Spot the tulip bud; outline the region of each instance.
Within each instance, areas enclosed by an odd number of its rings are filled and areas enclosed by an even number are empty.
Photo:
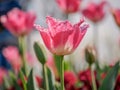
[[[90,66],[95,62],[96,58],[96,53],[95,48],[91,47],[92,46],[87,46],[85,49],[85,58],[88,63]]]

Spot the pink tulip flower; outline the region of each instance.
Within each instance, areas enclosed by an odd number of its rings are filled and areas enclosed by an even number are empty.
[[[42,28],[42,27],[38,25],[34,25],[36,29],[38,29],[39,30],[45,44],[49,51],[50,51],[54,54],[59,55],[66,55],[72,53],[77,47],[81,41],[87,30],[88,26],[88,24],[83,23],[84,21],[82,18],[78,23],[73,25],[68,21],[60,21],[55,19],[51,17],[47,17],[46,19],[47,25],[48,23],[48,28]]]
[[[19,70],[20,70],[22,62],[21,63],[21,59],[18,49],[14,46],[9,46],[7,47],[4,49],[3,48],[3,52],[2,50],[3,54],[8,61],[11,65],[17,74]]]
[[[1,22],[13,35],[18,36],[26,35],[27,34],[32,30],[34,21],[35,21],[35,15],[31,12],[25,12],[16,8],[13,9],[6,14],[8,15],[5,15],[1,16],[0,20]]]
[[[59,7],[66,13],[73,13],[79,10],[79,6],[81,2],[81,0],[56,0]]]
[[[117,25],[120,27],[120,9],[113,9],[112,12],[113,15]]]
[[[88,6],[84,9],[82,10],[82,14],[90,20],[94,22],[98,22],[102,20],[104,18],[105,14],[104,9],[104,5],[107,3],[104,1],[98,4],[92,2],[88,4]]]

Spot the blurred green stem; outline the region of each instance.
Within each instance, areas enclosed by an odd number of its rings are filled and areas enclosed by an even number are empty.
[[[90,66],[91,68],[91,72],[92,84],[93,90],[97,90],[95,77],[94,70],[92,69],[92,65]]]
[[[43,74],[45,86],[44,85],[45,89],[45,90],[49,90],[48,79],[47,74],[46,65],[44,63],[43,68]]]
[[[19,48],[21,56],[23,67],[23,71],[26,76],[27,76],[27,69],[26,60],[26,56],[24,55],[26,55],[25,51],[26,53],[25,42],[25,37],[24,36],[20,36],[19,39]]]
[[[64,90],[64,63],[63,56],[60,56],[60,80],[61,86],[61,90]]]

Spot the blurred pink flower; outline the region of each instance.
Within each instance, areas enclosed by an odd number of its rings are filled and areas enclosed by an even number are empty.
[[[87,30],[88,26],[88,24],[83,23],[84,21],[82,18],[77,24],[73,25],[70,25],[72,24],[68,21],[60,21],[55,19],[51,17],[47,17],[47,21],[46,19],[48,26],[47,30],[46,28],[42,28],[42,27],[38,25],[34,25],[36,29],[38,29],[39,30],[44,42],[46,46],[49,50],[50,51],[54,54],[59,55],[66,55],[72,53],[77,47],[81,41],[85,34]]]
[[[73,13],[79,10],[79,6],[81,2],[81,0],[56,0],[57,2],[57,3],[62,10],[66,13]]]
[[[114,90],[120,90],[120,74],[119,74],[116,81]]]
[[[104,5],[107,3],[104,1],[100,2],[102,3],[97,4],[92,2],[88,4],[88,6],[84,9],[82,10],[82,14],[89,19],[94,22],[98,22],[102,20],[104,18],[105,14],[104,9]]]
[[[113,15],[117,25],[120,27],[120,9],[113,9],[112,12]]]
[[[92,90],[92,82],[91,71],[92,70],[89,69],[79,72],[78,77],[80,81],[84,84],[81,88],[80,86],[80,90]],[[97,89],[99,87],[99,83],[96,78],[96,72],[94,70],[94,73],[96,81]]]
[[[65,90],[75,90],[75,87],[74,87],[77,81],[77,78],[73,72],[69,71],[65,71],[64,76],[65,88]]]
[[[36,84],[37,82],[38,87],[41,87],[43,82],[43,79],[41,77],[37,76],[35,76]]]
[[[16,73],[20,70],[22,62],[21,63],[21,58],[18,50],[17,47],[13,46],[9,46],[4,49],[3,50],[3,54],[8,61],[12,66]]]
[[[6,69],[0,68],[0,86],[3,82],[3,80],[4,78],[7,73],[7,71],[5,70]]]
[[[29,65],[32,67],[37,66],[35,65],[39,63],[38,62],[36,58],[33,56],[35,55],[33,55],[29,52],[27,52],[26,55],[26,59]]]
[[[35,15],[31,12],[25,12],[16,8],[13,9],[6,14],[8,15],[5,15],[1,16],[1,21],[3,24],[13,35],[18,36],[26,35],[27,34],[32,30],[34,21],[35,21]]]

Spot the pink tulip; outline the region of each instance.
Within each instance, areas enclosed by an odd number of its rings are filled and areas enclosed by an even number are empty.
[[[20,70],[21,65],[22,61],[21,63],[21,58],[19,52],[17,48],[13,46],[9,46],[4,49],[3,50],[3,54],[8,61],[12,66],[16,73]]]
[[[77,24],[73,25],[68,21],[60,21],[55,19],[51,17],[47,17],[46,19],[47,25],[48,23],[48,28],[42,28],[42,27],[38,25],[34,25],[36,29],[38,29],[39,30],[45,44],[49,51],[50,51],[54,54],[59,55],[66,55],[72,53],[77,47],[81,41],[87,30],[88,26],[88,24],[83,23],[84,21],[82,18]]]
[[[3,80],[4,78],[7,73],[7,71],[5,70],[6,69],[0,68],[0,86],[3,82]]]
[[[25,12],[16,8],[12,9],[11,11],[9,11],[7,15],[5,15],[1,16],[1,21],[2,23],[13,35],[18,36],[26,35],[27,34],[32,30],[34,21],[35,21],[35,15],[31,12]]]
[[[120,9],[113,9],[112,12],[113,15],[117,25],[120,27]]]
[[[107,3],[104,1],[98,4],[92,2],[88,4],[88,6],[84,9],[82,10],[82,14],[89,19],[94,22],[96,22],[100,21],[104,18],[105,14],[104,9],[104,5]]]
[[[79,6],[81,2],[81,0],[56,0],[57,2],[57,3],[62,10],[66,13],[71,13],[75,12],[79,10]]]

